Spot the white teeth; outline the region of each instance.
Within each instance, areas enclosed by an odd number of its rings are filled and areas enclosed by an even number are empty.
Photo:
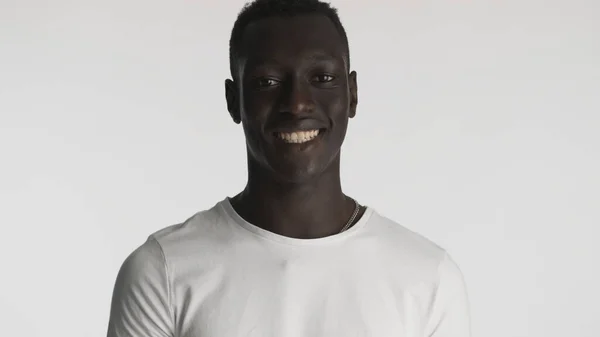
[[[302,131],[295,132],[289,133],[277,133],[277,136],[281,139],[287,143],[303,143],[309,141],[313,139],[319,134],[319,130],[317,129],[318,130]]]

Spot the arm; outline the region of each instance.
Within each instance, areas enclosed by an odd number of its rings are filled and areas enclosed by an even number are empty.
[[[122,265],[117,276],[112,298],[107,336],[112,337],[173,337],[172,329],[173,323],[170,305],[170,294],[169,281],[166,264],[162,250],[157,241],[150,237],[147,241],[129,255]]]
[[[436,291],[429,309],[429,319],[426,327],[424,336],[429,337],[471,337],[470,324],[470,312],[469,303],[463,276],[460,270],[454,261],[446,253],[444,258],[441,262],[438,268],[438,282]]]

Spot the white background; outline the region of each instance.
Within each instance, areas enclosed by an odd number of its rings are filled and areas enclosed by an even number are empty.
[[[465,274],[471,298],[474,336],[489,337],[599,337],[600,269],[598,241],[600,220],[600,11],[599,1],[439,0],[432,1],[334,0],[350,37],[352,66],[359,74],[359,104],[357,117],[352,120],[343,152],[343,183],[346,192],[391,218],[437,242],[451,253]],[[228,42],[230,30],[243,1],[134,1],[0,0],[0,223],[1,227],[0,335],[10,337],[60,337],[105,336],[111,295],[116,274],[125,257],[154,231],[182,220],[243,188],[246,176],[243,130],[229,119],[224,98],[224,81],[228,76]]]

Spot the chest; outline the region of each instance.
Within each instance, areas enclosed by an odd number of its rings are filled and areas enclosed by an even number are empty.
[[[333,336],[420,337],[423,324],[423,314],[426,309],[426,291],[404,286],[395,275],[375,263],[368,264],[358,261],[351,263],[341,260],[336,263],[319,263],[315,261],[277,261],[273,263],[254,263],[216,268],[186,280],[175,289],[176,298],[176,319],[180,337],[254,337],[329,337]]]

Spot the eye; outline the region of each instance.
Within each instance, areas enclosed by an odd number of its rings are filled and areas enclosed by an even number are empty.
[[[266,88],[274,86],[280,83],[276,80],[271,78],[259,78],[255,80],[255,86],[258,88]]]
[[[314,81],[321,83],[325,83],[333,81],[335,79],[333,76],[326,74],[319,74],[314,77]]]

